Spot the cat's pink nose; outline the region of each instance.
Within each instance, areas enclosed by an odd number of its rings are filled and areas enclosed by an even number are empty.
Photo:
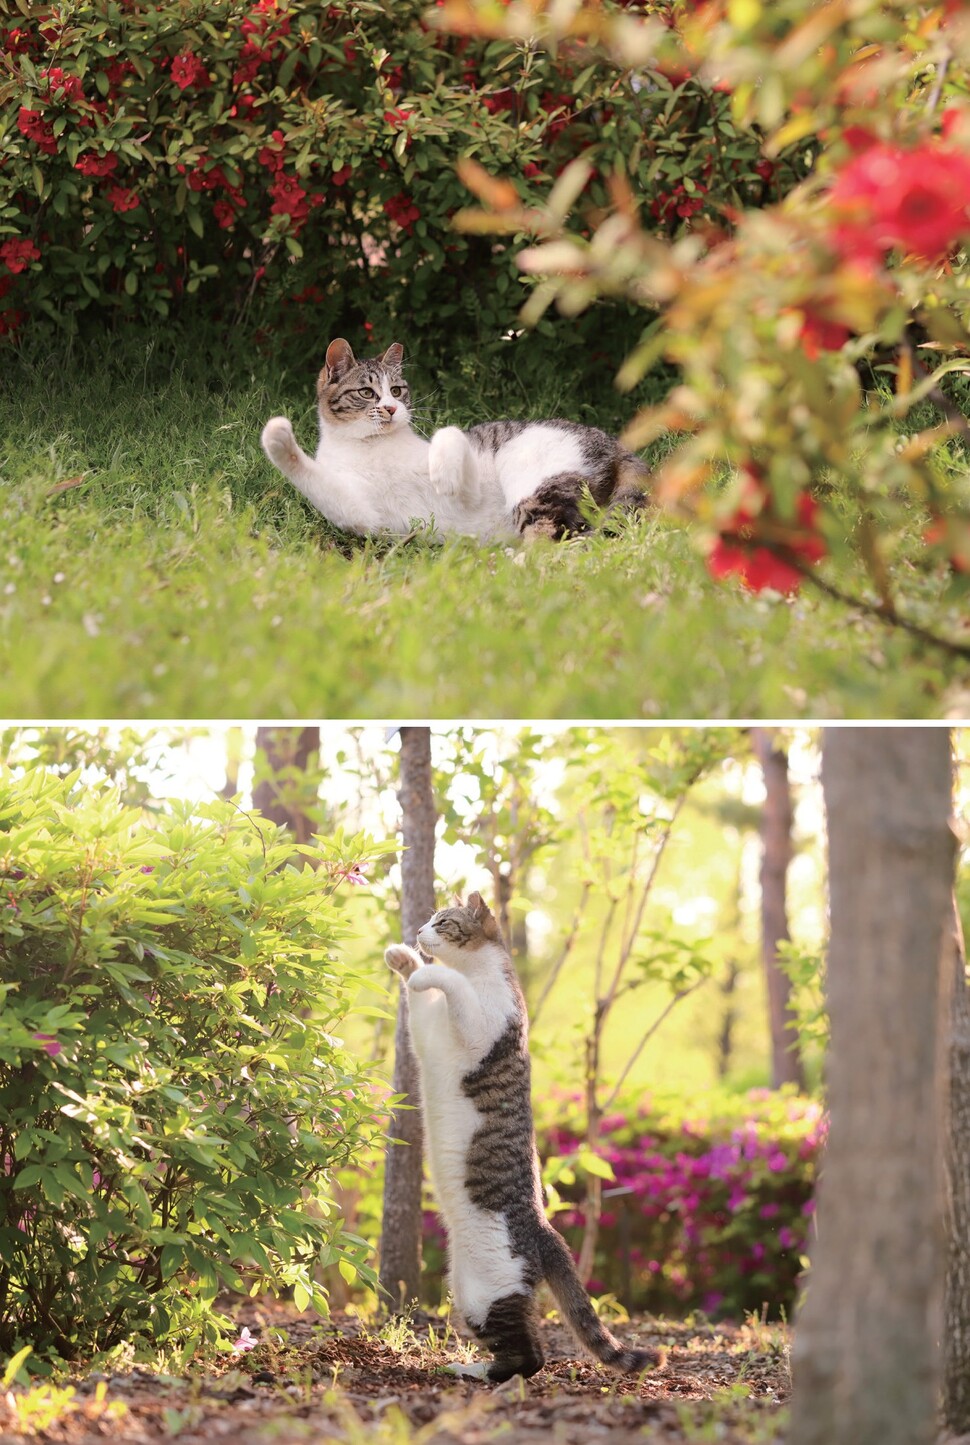
[[[393,415],[397,409],[397,405],[390,403],[384,404],[383,408],[389,415]]]

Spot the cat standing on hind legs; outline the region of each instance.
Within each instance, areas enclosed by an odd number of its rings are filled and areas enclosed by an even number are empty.
[[[410,1030],[421,1073],[421,1097],[432,1182],[448,1231],[450,1285],[455,1305],[473,1334],[495,1356],[489,1365],[455,1369],[494,1382],[535,1374],[545,1363],[534,1295],[539,1284],[546,1279],[571,1330],[595,1357],[619,1373],[636,1374],[662,1362],[658,1351],[627,1349],[599,1322],[564,1241],[545,1218],[531,1107],[527,1017],[524,999],[496,921],[478,893],[472,893],[466,904],[441,910],[417,932],[418,944],[434,961],[429,963],[405,944],[387,948],[384,959],[408,988]]]

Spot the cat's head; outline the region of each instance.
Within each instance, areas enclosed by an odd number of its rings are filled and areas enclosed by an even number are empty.
[[[411,418],[409,389],[401,373],[403,347],[395,342],[378,358],[357,360],[347,340],[338,337],[328,345],[325,365],[318,378],[317,393],[321,419],[350,438],[361,439],[392,433],[408,426]]]
[[[440,910],[418,931],[417,940],[426,953],[431,954],[445,963],[460,969],[475,952],[489,945],[502,945],[501,933],[497,922],[478,892],[470,894],[465,904],[460,904]]]

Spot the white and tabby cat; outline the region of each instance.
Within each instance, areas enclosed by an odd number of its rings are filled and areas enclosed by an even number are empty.
[[[545,1219],[531,1108],[527,1017],[524,999],[496,921],[478,893],[472,893],[465,905],[443,909],[418,931],[418,944],[436,961],[429,963],[405,944],[387,948],[384,960],[406,981],[411,1036],[420,1066],[422,1104],[432,1181],[448,1233],[450,1286],[455,1305],[473,1334],[495,1354],[490,1365],[452,1367],[454,1371],[495,1382],[536,1373],[544,1363],[534,1292],[541,1281],[547,1280],[567,1322],[592,1354],[617,1372],[635,1374],[661,1361],[659,1352],[624,1348],[598,1320],[564,1241]]]
[[[288,418],[273,417],[262,430],[262,445],[269,459],[328,521],[362,535],[383,531],[406,534],[414,521],[433,522],[438,533],[469,534],[483,539],[540,535],[556,537],[589,529],[581,505],[584,483],[599,507],[633,507],[641,504],[647,474],[643,463],[604,431],[561,420],[534,422],[500,421],[479,424],[465,431],[453,426],[438,430],[429,442],[412,431],[409,390],[401,370],[403,347],[395,342],[379,358],[357,360],[345,339],[331,341],[318,382],[319,445],[313,460],[300,449]]]

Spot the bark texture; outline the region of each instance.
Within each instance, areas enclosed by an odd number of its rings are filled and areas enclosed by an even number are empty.
[[[319,752],[320,742],[319,728],[258,727],[256,736],[258,767],[261,753],[263,763],[253,794],[253,806],[272,822],[290,829],[297,843],[307,844],[314,830],[314,823],[305,810],[307,801],[306,776],[313,755]]]
[[[379,1281],[386,1305],[397,1311],[419,1297],[421,1254],[421,1201],[423,1136],[420,1103],[418,1064],[408,1034],[408,990],[401,988],[395,1031],[395,1059],[392,1086],[394,1093],[404,1095],[403,1103],[413,1107],[394,1109],[388,1130],[393,1141],[388,1147],[385,1166]],[[400,781],[403,844],[401,929],[403,942],[415,947],[417,930],[434,914],[434,856],[436,815],[432,782],[429,727],[402,727],[401,732]]]
[[[779,744],[774,729],[752,728],[752,741],[763,772],[765,796],[761,819],[762,858],[760,875],[762,924],[762,955],[770,1033],[773,1088],[789,1083],[804,1091],[805,1080],[797,1045],[797,1036],[790,1027],[790,982],[778,964],[778,944],[790,939],[787,909],[787,875],[792,856],[792,806],[787,753]]]
[[[944,1315],[944,1368],[943,1413],[948,1429],[958,1434],[970,1434],[970,990],[967,985],[965,949],[961,924],[955,898],[944,946],[943,986],[949,995],[949,1103],[945,1161],[946,1268]]]
[[[798,1317],[792,1357],[795,1389],[789,1445],[929,1445],[935,1435],[941,1290],[941,1133],[940,962],[952,888],[953,838],[949,825],[951,770],[949,734],[945,728],[828,728],[823,741],[823,782],[828,820],[831,939],[827,974],[832,1039],[828,1063],[830,1131],[820,1190],[818,1233],[804,1306]]]

